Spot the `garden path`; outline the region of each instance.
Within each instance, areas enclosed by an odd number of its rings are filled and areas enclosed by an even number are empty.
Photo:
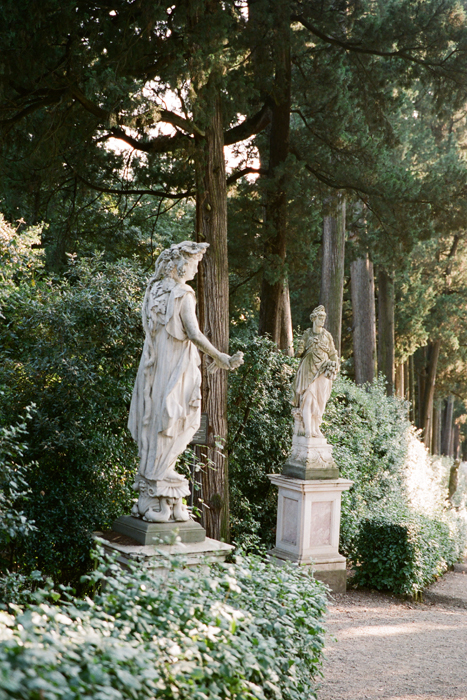
[[[403,601],[393,596],[371,591],[349,591],[345,594],[334,595],[327,618],[327,640],[323,682],[318,694],[318,700],[467,700],[467,565],[457,565],[456,570],[447,574],[426,592],[423,603]]]

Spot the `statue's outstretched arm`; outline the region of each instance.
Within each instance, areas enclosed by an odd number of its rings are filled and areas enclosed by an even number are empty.
[[[196,346],[199,350],[208,355],[213,359],[216,367],[227,370],[236,369],[243,361],[243,357],[239,357],[239,353],[233,356],[221,352],[215,348],[201,331],[199,327],[195,309],[195,303],[193,297],[187,293],[183,300],[181,308],[181,317],[187,336]]]

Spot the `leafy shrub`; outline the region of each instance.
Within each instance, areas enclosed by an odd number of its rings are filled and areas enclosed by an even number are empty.
[[[68,276],[59,280],[43,272],[34,279],[20,275],[3,296],[0,328],[3,343],[0,352],[0,382],[5,388],[0,400],[2,422],[6,425],[14,423],[27,405],[34,403],[36,407],[24,438],[32,464],[28,478],[31,493],[24,509],[29,521],[33,520],[38,530],[37,537],[24,539],[19,562],[29,570],[41,569],[46,574],[62,580],[76,580],[89,564],[92,529],[108,527],[116,516],[129,507],[131,478],[137,462],[135,445],[125,427],[133,381],[140,352],[142,335],[138,310],[142,294],[143,281],[140,269],[129,262],[105,263],[100,256],[71,265]]]
[[[15,565],[15,548],[31,534],[36,528],[32,521],[27,517],[23,509],[29,494],[28,475],[31,465],[24,465],[22,462],[26,447],[23,441],[26,434],[26,426],[25,422],[10,426],[0,427],[0,571],[4,572]],[[29,409],[26,413],[28,418],[32,417]]]
[[[430,518],[414,512],[392,510],[385,513],[363,518],[360,523],[359,531],[351,557],[355,572],[354,583],[361,586],[383,590],[389,590],[398,594],[414,595],[421,591],[438,576],[459,559],[467,543],[465,524],[459,519],[450,523]]]
[[[359,528],[360,519],[366,517],[376,505],[380,510],[395,504],[401,507],[406,503],[403,472],[408,450],[408,436],[412,425],[407,417],[406,403],[397,398],[386,396],[384,381],[381,377],[369,385],[359,386],[341,374],[334,383],[331,398],[327,405],[322,428],[328,440],[333,446],[333,455],[339,467],[341,476],[355,482],[350,492],[344,492],[342,497],[341,550],[345,553],[351,553]]]
[[[298,362],[278,352],[276,346],[269,339],[253,335],[247,340],[236,338],[232,341],[231,352],[241,350],[244,354],[244,364],[234,373],[229,376],[228,415],[229,421],[229,473],[232,537],[234,542],[252,550],[273,544],[277,504],[277,490],[272,486],[266,474],[280,472],[290,450],[293,426],[290,401],[291,383]]]
[[[166,577],[151,578],[147,569],[135,568],[127,572],[102,560],[89,581],[94,584],[104,581],[105,585],[92,601],[73,598],[59,605],[39,601],[24,608],[11,605],[8,612],[0,613],[0,698],[79,699],[92,696],[95,700],[114,699],[174,698],[190,700],[240,698],[266,700],[297,700],[316,696],[313,677],[318,673],[324,641],[322,621],[326,602],[322,586],[302,572],[289,568],[280,569],[251,558],[242,558],[234,564],[213,569],[207,575],[172,567]]]

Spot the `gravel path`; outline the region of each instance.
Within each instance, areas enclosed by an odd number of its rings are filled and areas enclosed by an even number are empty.
[[[324,671],[324,680],[318,694],[318,700],[467,700],[467,604],[467,567],[461,565],[456,572],[448,574],[430,589],[423,604],[402,601],[394,597],[374,592],[350,591],[346,594],[334,595],[327,618],[328,633]],[[434,589],[434,596],[429,594]]]

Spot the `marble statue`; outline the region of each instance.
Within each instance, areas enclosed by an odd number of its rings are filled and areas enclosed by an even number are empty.
[[[339,370],[339,359],[331,334],[323,328],[326,318],[325,306],[320,305],[314,309],[310,316],[312,323],[312,328],[307,329],[300,340],[297,353],[301,360],[294,382],[294,414],[296,422],[296,431],[298,435],[303,435],[307,438],[316,437],[324,438],[320,428],[324,411],[331,392],[332,384]]]
[[[189,481],[175,470],[176,460],[189,444],[200,425],[201,412],[201,379],[199,350],[211,357],[214,362],[207,368],[210,373],[219,369],[234,370],[243,362],[242,352],[232,356],[218,351],[200,331],[195,310],[196,302],[194,290],[186,283],[195,277],[199,263],[209,244],[184,241],[163,251],[157,260],[154,274],[149,279],[142,307],[142,316],[145,338],[141,359],[133,391],[128,424],[129,429],[138,446],[140,462],[138,475],[132,488],[139,493],[138,502],[133,506],[132,515],[150,522],[187,521],[190,515],[182,499],[190,494]]]
[[[332,384],[339,370],[339,360],[331,334],[323,328],[326,316],[324,306],[318,306],[313,311],[310,317],[312,328],[307,329],[300,340],[297,353],[301,360],[293,385],[293,403],[294,427],[291,452],[283,468],[283,474],[297,479],[323,479],[338,478],[338,468],[332,456],[332,446],[328,444],[320,428],[324,411],[331,392]]]

